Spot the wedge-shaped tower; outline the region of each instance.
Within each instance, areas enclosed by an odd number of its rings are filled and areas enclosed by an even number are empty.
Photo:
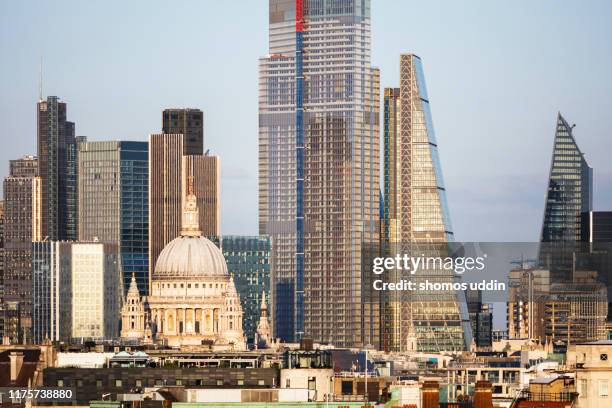
[[[556,130],[547,191],[541,237],[540,258],[541,264],[551,270],[551,279],[555,282],[568,282],[572,280],[571,274],[573,253],[580,240],[581,232],[582,213],[586,213],[592,210],[592,171],[573,137],[572,127],[559,112],[557,119]]]
[[[412,256],[449,257],[448,243],[453,241],[453,233],[448,210],[444,185],[421,60],[417,55],[405,54],[400,57],[400,88],[385,89],[384,106],[384,198],[383,225],[384,248],[389,256],[406,253]],[[416,340],[416,348],[420,351],[447,351],[464,349],[471,340],[469,321],[463,293],[454,292],[396,291],[387,293],[382,302],[382,349],[405,351]],[[420,271],[414,276],[404,276],[401,271],[391,271],[387,279],[394,282],[403,279],[436,282],[453,282],[453,272],[432,268]]]

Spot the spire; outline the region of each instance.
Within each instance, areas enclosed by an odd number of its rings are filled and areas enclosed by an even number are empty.
[[[181,236],[188,236],[197,237],[201,236],[201,231],[199,227],[199,211],[197,205],[197,199],[194,193],[194,180],[192,175],[189,175],[187,183],[187,194],[185,199],[185,203],[183,211],[182,227],[181,232]]]
[[[128,291],[128,295],[131,294],[135,295],[139,297],[139,291],[138,289],[136,280],[135,275],[136,274],[132,273],[130,285]]]
[[[43,99],[43,61],[42,54],[40,58],[39,75],[39,101],[42,101]]]

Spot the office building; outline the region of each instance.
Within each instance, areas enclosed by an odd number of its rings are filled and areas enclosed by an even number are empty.
[[[243,313],[243,330],[249,342],[253,343],[261,313],[262,298],[264,294],[269,300],[270,280],[270,241],[268,237],[225,235],[213,240],[221,249],[227,265],[229,273],[233,275],[236,288],[240,296]]]
[[[38,127],[38,164],[42,187],[42,200],[45,204],[42,213],[42,236],[52,240],[75,240],[77,235],[76,163],[76,144],[74,123],[67,121],[67,105],[55,96],[49,96],[46,101],[41,99],[38,103]]]
[[[400,58],[400,87],[387,89],[384,93],[384,171],[383,250],[394,256],[398,254],[414,254],[443,258],[449,256],[448,243],[454,240],[432,119],[421,59],[414,54],[402,54]],[[386,291],[381,300],[382,349],[402,351],[411,343],[410,337],[416,336],[417,350],[432,352],[466,349],[471,341],[471,329],[464,292],[448,291]],[[421,271],[414,279],[441,283],[454,281],[453,273],[442,269],[431,268]],[[392,269],[385,278],[389,283],[409,278]]]
[[[563,116],[559,113],[558,115],[543,219],[539,259],[542,266],[550,270],[552,282],[568,282],[572,280],[571,272],[573,268],[573,252],[576,248],[583,232],[582,221],[582,214],[592,211],[592,171],[579,148],[573,135],[574,125],[570,126]]]
[[[33,243],[33,262],[32,273],[34,281],[33,338],[38,344],[47,338],[53,341],[90,340],[113,339],[119,336],[119,322],[122,291],[119,270],[119,254],[117,244],[94,242],[68,242],[45,241]]]
[[[207,155],[189,155],[183,157],[183,170],[182,172],[183,180],[187,180],[189,176],[193,176],[194,192],[197,198],[198,208],[200,208],[200,227],[204,236],[216,236],[220,234],[221,226],[220,171],[221,173],[219,156]]]
[[[203,113],[200,109],[180,108],[171,108],[163,110],[162,119],[162,133],[167,134],[181,134],[185,135],[186,139],[183,145],[183,155],[202,155],[204,145],[203,140]]]
[[[122,291],[127,292],[133,274],[135,276],[139,290],[145,296],[148,292],[149,277],[148,258],[149,231],[148,218],[148,142],[112,141],[84,142],[78,145],[78,197],[79,201],[78,222],[78,237],[81,242],[96,239],[100,241],[119,244],[121,259],[120,265],[124,283]]]
[[[478,290],[468,290],[466,293],[466,298],[471,327],[475,346],[480,349],[490,349],[492,346],[493,314],[493,305],[489,303],[483,303],[482,298],[482,291]]]
[[[37,158],[33,156],[28,156],[17,160],[10,160],[10,175],[4,179],[4,277],[4,301],[19,302],[20,317],[24,320],[19,325],[27,332],[18,334],[6,334],[15,338],[24,335],[29,338],[28,332],[31,327],[32,285],[31,272],[31,241],[41,239],[41,214],[42,210],[41,191],[41,180],[38,176]]]
[[[582,220],[581,225],[582,229],[581,242],[580,246],[581,252],[577,256],[579,263],[587,263],[583,267],[593,270],[598,271],[598,279],[607,285],[608,291],[608,319],[612,318],[612,211],[591,211],[582,214]]]
[[[151,134],[149,141],[149,220],[153,220],[149,224],[149,269],[154,271],[157,259],[163,248],[172,240],[180,235],[182,208],[185,196],[185,187],[189,176],[193,177],[194,189],[200,210],[200,224],[203,236],[215,236],[220,234],[220,160],[218,156],[201,155],[184,155],[184,151],[192,149],[191,145],[183,134]]]
[[[344,347],[378,343],[377,303],[367,299],[362,278],[371,265],[362,255],[379,238],[379,71],[370,64],[370,0],[346,0],[334,7],[318,2],[271,0],[269,4],[269,52],[259,62],[259,233],[271,237],[271,313],[274,335],[285,341],[297,341],[303,337]]]

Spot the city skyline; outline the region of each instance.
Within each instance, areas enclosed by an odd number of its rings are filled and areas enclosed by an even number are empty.
[[[449,205],[458,240],[537,241],[549,163],[540,159],[552,146],[551,124],[559,110],[577,124],[575,133],[594,171],[595,185],[604,187],[612,178],[605,153],[611,146],[612,126],[602,119],[612,102],[609,82],[604,80],[612,65],[605,39],[611,35],[604,22],[612,7],[606,2],[595,2],[587,9],[571,3],[546,1],[535,4],[521,3],[499,7],[476,2],[457,5],[434,2],[427,4],[373,3],[373,65],[381,68],[381,87],[391,86],[398,74],[395,61],[400,52],[414,52],[426,61],[438,137],[445,148],[441,153],[449,198]],[[4,162],[35,152],[35,104],[38,94],[39,58],[43,55],[43,94],[60,96],[68,105],[68,117],[76,122],[77,135],[86,135],[92,140],[147,140],[148,134],[160,131],[159,111],[170,106],[201,108],[205,114],[207,145],[213,153],[225,158],[222,164],[223,233],[250,234],[257,232],[257,160],[249,154],[257,146],[257,58],[266,52],[267,1],[257,8],[250,2],[241,3],[250,12],[234,16],[232,5],[184,3],[169,11],[152,2],[143,18],[134,20],[113,15],[119,25],[111,33],[103,29],[112,7],[92,5],[87,11],[74,1],[31,8],[26,4],[3,4],[0,49],[15,62],[0,67],[0,83],[8,96],[0,104],[0,117],[7,126],[6,132],[20,140],[7,146],[0,158]],[[145,49],[163,50],[173,46],[185,51],[187,63],[179,66],[165,63]],[[184,18],[190,23],[175,27],[166,38],[146,28],[166,18]],[[595,188],[594,209],[605,210],[612,194],[608,188]],[[194,52],[191,45],[175,43],[174,38],[196,35],[201,52]],[[228,199],[245,190],[249,209]],[[410,28],[401,26],[402,14],[418,12]],[[229,91],[244,93],[244,97],[218,104]],[[51,31],[59,42],[55,44],[39,35],[44,28]],[[476,177],[482,187],[478,192],[470,188],[468,180]],[[138,5],[128,5],[125,15],[137,15]],[[480,31],[494,28],[498,36],[479,36]],[[52,27],[43,19],[49,12],[56,20]],[[241,121],[228,120],[231,112],[240,112]],[[589,76],[580,74],[585,62],[589,63]],[[94,52],[85,48],[90,42],[98,45]],[[118,100],[117,89],[130,91]],[[75,24],[60,24],[77,15]],[[237,141],[246,148],[238,152],[234,148]],[[232,15],[235,25],[222,25]],[[3,165],[0,175],[5,176],[9,170]],[[472,101],[465,101],[465,94],[473,95]],[[491,161],[475,160],[479,157],[490,157]],[[516,157],[524,158],[516,169]],[[518,122],[508,127],[507,118]],[[500,135],[490,143],[491,133]],[[103,117],[115,117],[111,124]],[[575,51],[569,59],[567,49]]]

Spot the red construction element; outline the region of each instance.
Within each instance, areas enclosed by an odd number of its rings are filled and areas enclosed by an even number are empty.
[[[303,5],[303,0],[296,0],[296,32],[303,32],[304,30],[304,26]]]

